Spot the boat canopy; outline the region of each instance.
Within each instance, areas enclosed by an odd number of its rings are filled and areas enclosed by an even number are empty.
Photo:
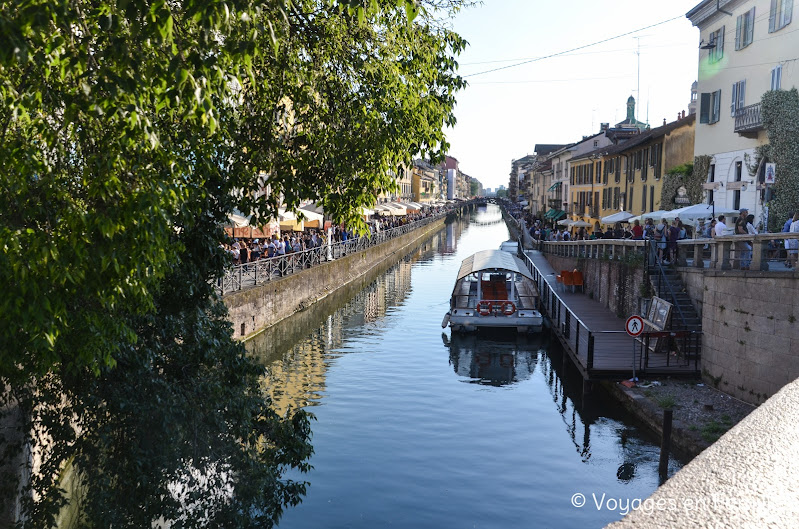
[[[530,279],[533,279],[532,275],[526,268],[523,262],[517,257],[508,252],[497,250],[484,250],[471,255],[462,262],[458,275],[457,281],[473,273],[486,270],[497,269],[502,269],[518,273]]]

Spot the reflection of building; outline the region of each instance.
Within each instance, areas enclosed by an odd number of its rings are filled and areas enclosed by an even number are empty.
[[[305,336],[287,351],[268,351],[272,343],[269,332],[279,332],[280,329],[268,330],[248,346],[260,349],[255,352],[259,358],[266,358],[266,374],[263,383],[265,394],[270,398],[277,413],[282,414],[289,410],[312,406],[321,399],[325,386],[326,373],[333,354],[339,353],[345,345],[349,329],[367,324],[379,324],[390,308],[401,304],[407,297],[411,289],[412,267],[422,254],[419,250],[400,261],[365,288],[359,292],[345,305],[328,316],[309,336]],[[288,320],[275,326],[292,326],[292,321]],[[281,341],[275,340],[275,344],[279,345]]]

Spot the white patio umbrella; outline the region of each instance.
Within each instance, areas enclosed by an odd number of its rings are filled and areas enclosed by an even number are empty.
[[[640,215],[639,220],[645,220],[649,218],[653,219],[654,221],[659,222],[661,218],[663,218],[665,214],[670,213],[667,211],[661,210],[658,210]]]
[[[557,224],[561,226],[570,226],[576,221],[574,221],[570,219],[563,219],[557,222]]]
[[[695,221],[701,219],[710,220],[713,216],[717,217],[720,215],[738,215],[738,210],[724,207],[714,207],[709,204],[697,204],[666,212],[669,214],[664,216],[667,220],[671,220],[678,216],[682,220]]]
[[[581,220],[579,220],[574,222],[569,226],[574,227],[590,227],[591,223]]]
[[[250,225],[248,218],[237,214],[231,213],[228,217],[229,221],[232,226],[241,228],[242,227],[246,227]]]
[[[626,222],[630,220],[634,215],[628,212],[622,210],[618,212],[600,219],[602,223],[609,224],[614,224],[618,222]]]

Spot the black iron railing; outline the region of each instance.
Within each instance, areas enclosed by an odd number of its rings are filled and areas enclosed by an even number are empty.
[[[752,105],[747,106],[737,109],[735,113],[735,117],[734,132],[751,132],[759,130],[763,128],[761,113],[761,103],[757,103]]]

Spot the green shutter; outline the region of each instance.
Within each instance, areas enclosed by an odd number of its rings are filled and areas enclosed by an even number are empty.
[[[749,24],[747,28],[746,45],[753,43],[753,36],[755,21],[755,7],[752,7],[749,13]]]
[[[700,97],[700,123],[709,123],[710,105],[710,93],[702,93]]]

